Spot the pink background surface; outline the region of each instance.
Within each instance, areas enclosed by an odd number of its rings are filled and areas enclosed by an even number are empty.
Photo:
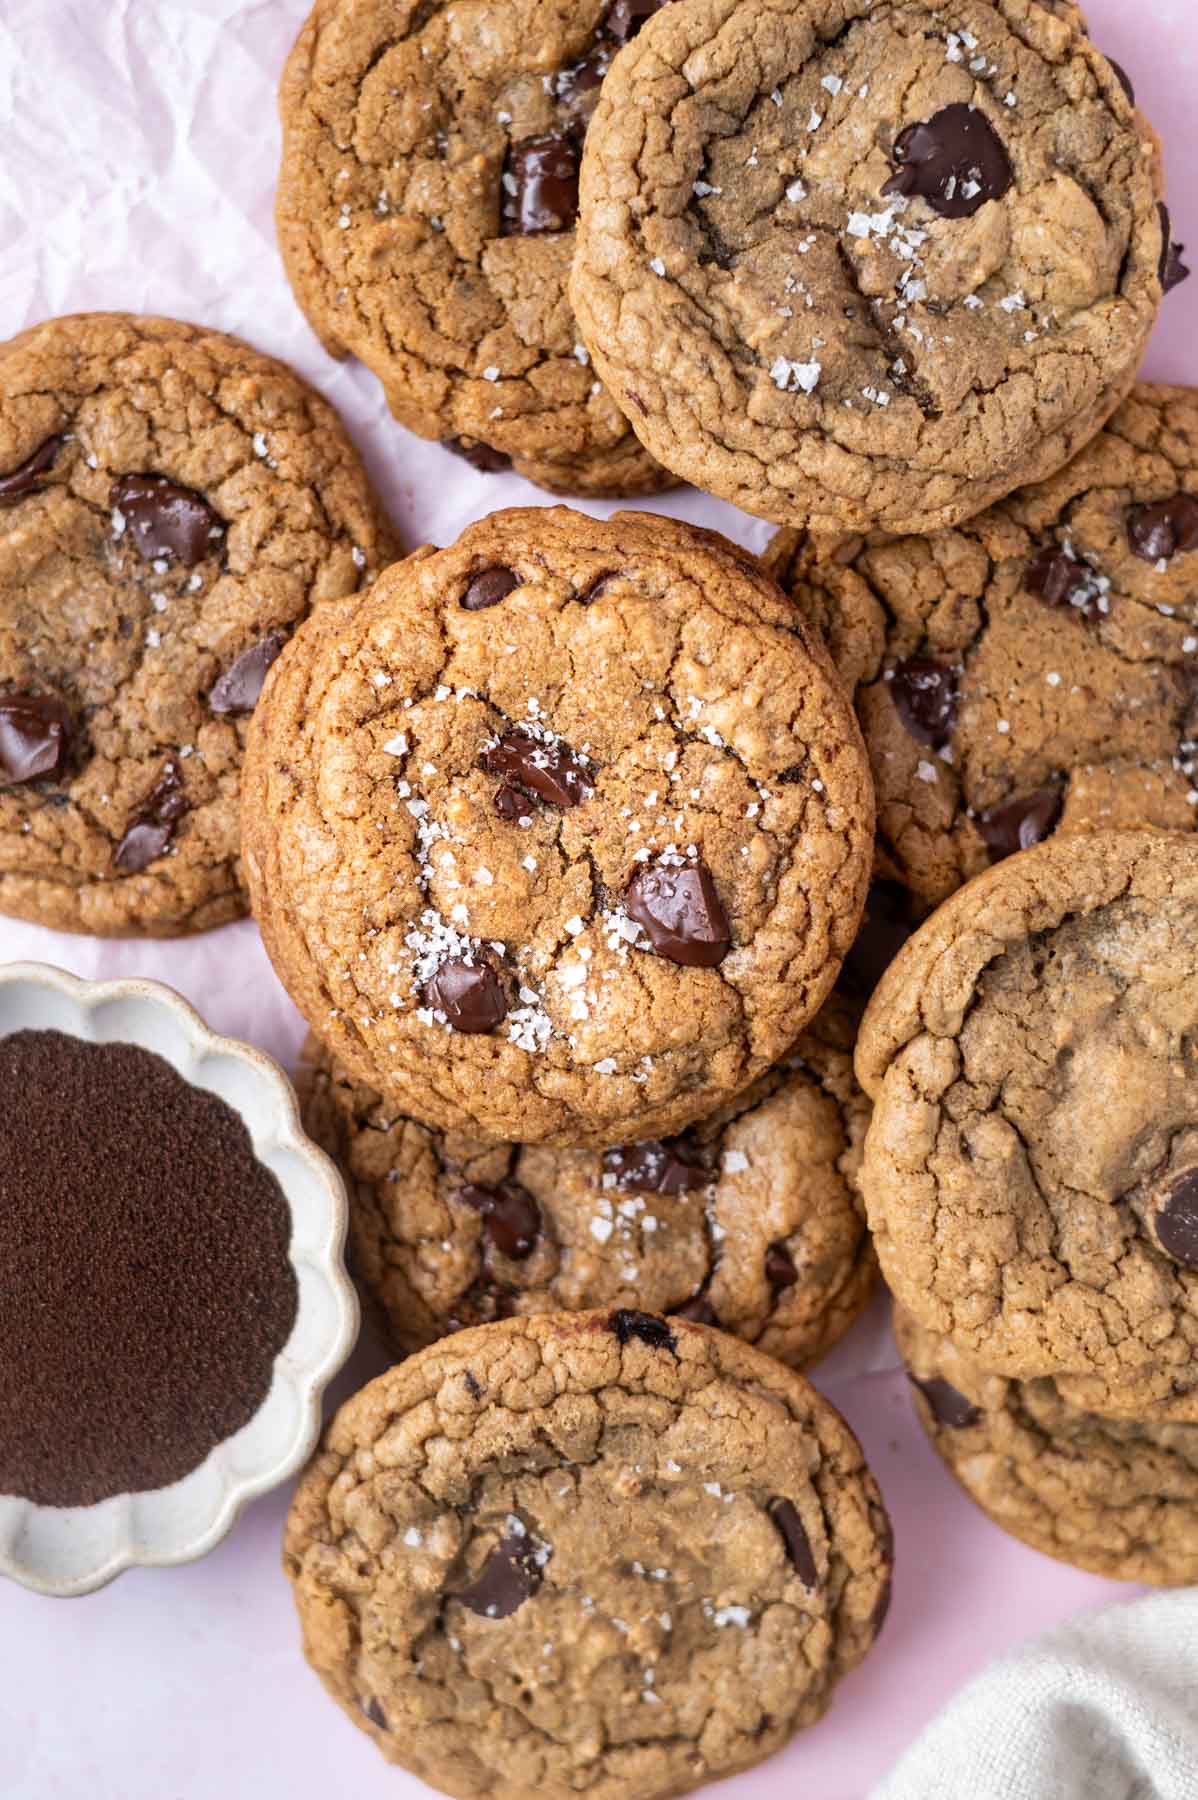
[[[342,408],[409,543],[450,540],[469,519],[497,506],[545,500],[514,477],[482,477],[393,425],[367,372],[325,359],[292,304],[274,250],[271,209],[277,150],[273,87],[307,0],[154,0],[5,0],[0,25],[0,242],[0,337],[53,313],[107,307],[193,317],[241,334],[298,366]],[[8,1585],[0,1593],[0,1795],[11,1800],[248,1800],[249,1796],[415,1800],[430,1790],[390,1767],[326,1699],[299,1656],[296,1622],[277,1560],[286,1493],[259,1501],[208,1559],[180,1570],[130,1572],[101,1594],[76,1602],[50,1602]],[[1038,1630],[1133,1591],[1068,1570],[1010,1541],[978,1514],[940,1468],[915,1421],[879,1309],[815,1375],[861,1436],[895,1520],[898,1556],[894,1611],[875,1655],[843,1687],[829,1717],[777,1759],[717,1790],[729,1800],[861,1800],[936,1709],[986,1660]],[[166,980],[193,1000],[213,1025],[293,1061],[302,1030],[248,923],[175,945],[102,945],[0,920],[0,958],[49,960],[83,975],[145,974]],[[1093,37],[1125,66],[1164,141],[1175,232],[1198,253],[1198,30],[1192,0],[1090,0]],[[1168,299],[1145,369],[1155,379],[1198,381],[1198,277]],[[659,504],[760,549],[769,529],[726,506],[686,491]],[[341,1397],[382,1365],[376,1347],[364,1343],[336,1387]]]

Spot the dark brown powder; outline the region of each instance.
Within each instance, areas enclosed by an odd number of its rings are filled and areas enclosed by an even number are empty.
[[[244,1122],[224,1101],[188,1084],[159,1056],[130,1045],[92,1045],[54,1031],[21,1031],[0,1040],[0,1489],[48,1505],[87,1505],[119,1493],[159,1488],[181,1478],[252,1417],[269,1389],[273,1363],[295,1323],[298,1290],[288,1258],[291,1216],[276,1178],[255,1158]]]

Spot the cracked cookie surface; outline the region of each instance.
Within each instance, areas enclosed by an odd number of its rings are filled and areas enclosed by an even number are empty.
[[[781,524],[905,532],[948,526],[1061,465],[1095,433],[1129,389],[1171,268],[1156,143],[1114,70],[1082,33],[1076,12],[1020,0],[810,0],[678,0],[651,18],[608,75],[586,143],[572,300],[595,365],[656,457],[695,484]]]
[[[676,1132],[741,1091],[785,1053],[828,993],[861,915],[872,842],[872,793],[858,728],[822,646],[752,560],[716,534],[638,513],[598,522],[559,507],[494,513],[442,551],[424,549],[387,572],[362,602],[321,611],[274,665],[255,719],[247,762],[246,861],[256,915],[275,966],[313,1028],[354,1076],[424,1123],[508,1142],[603,1146]]]
[[[852,1074],[853,1023],[845,1008],[832,1001],[800,1037],[789,1057],[738,1099],[679,1138],[590,1152],[515,1145],[488,1146],[456,1133],[440,1133],[401,1115],[338,1067],[312,1038],[299,1083],[307,1130],[347,1171],[351,1201],[350,1250],[354,1270],[394,1346],[403,1354],[463,1326],[510,1315],[624,1305],[719,1325],[791,1365],[805,1365],[831,1347],[858,1315],[872,1289],[875,1265],[855,1184],[869,1108]]]
[[[895,540],[780,532],[763,560],[809,621],[821,629],[854,702],[870,757],[878,803],[878,875],[905,885],[924,905],[935,905],[994,860],[1069,829],[1142,827],[1192,832],[1198,816],[1198,391],[1139,383],[1102,433],[1063,470],[955,529]]]
[[[381,380],[393,415],[410,430],[460,448],[483,469],[507,466],[555,492],[623,496],[652,493],[674,480],[648,455],[591,369],[566,298],[581,142],[606,67],[649,9],[645,0],[425,0],[318,0],[291,54],[279,96],[285,139],[278,202],[279,239],[291,285],[306,316],[332,355],[355,354]]]
[[[801,1377],[723,1333],[621,1310],[514,1320],[476,1328],[425,1350],[371,1383],[338,1412],[293,1502],[284,1548],[310,1661],[333,1696],[389,1758],[460,1800],[523,1800],[530,1794],[661,1800],[760,1761],[826,1710],[834,1683],[866,1655],[886,1614],[892,1538],[880,1497],[849,1428]]]
[[[947,901],[899,953],[874,993],[857,1042],[857,1075],[875,1102],[861,1177],[877,1253],[889,1286],[921,1325],[950,1337],[963,1355],[1009,1377],[1055,1376],[1063,1399],[1086,1410],[1163,1422],[1198,1421],[1198,1060],[1198,841],[1143,831],[1082,833],[1026,850],[978,878]]]
[[[1165,1585],[1186,1585],[1198,1581],[1198,1425],[1145,1423],[1101,1417],[1068,1404],[1051,1378],[1022,1382],[983,1372],[963,1357],[950,1341],[925,1330],[899,1309],[894,1329],[911,1377],[916,1411],[936,1450],[972,1499],[1003,1529],[1046,1554],[1109,1578]]]
[[[100,935],[172,935],[216,925],[248,910],[240,869],[239,790],[246,721],[270,661],[312,606],[353,593],[393,557],[395,543],[337,414],[291,370],[225,334],[165,319],[94,313],[49,321],[0,346],[0,910],[56,928]]]

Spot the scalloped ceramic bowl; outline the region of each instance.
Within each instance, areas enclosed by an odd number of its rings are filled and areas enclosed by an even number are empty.
[[[192,1007],[169,988],[145,979],[86,982],[44,964],[0,965],[0,1038],[20,1029],[56,1029],[87,1041],[133,1043],[162,1056],[187,1081],[224,1099],[245,1121],[257,1158],[276,1175],[291,1211],[290,1257],[298,1282],[297,1315],[288,1341],[276,1359],[270,1390],[255,1415],[184,1478],[162,1489],[122,1495],[82,1508],[55,1508],[0,1494],[0,1572],[46,1595],[67,1596],[91,1592],[131,1566],[177,1564],[203,1556],[229,1531],[244,1504],[291,1477],[309,1457],[319,1433],[322,1390],[348,1357],[357,1336],[359,1306],[342,1262],[347,1210],[345,1188],[332,1163],[302,1132],[294,1090],[275,1061],[253,1047],[212,1033]]]

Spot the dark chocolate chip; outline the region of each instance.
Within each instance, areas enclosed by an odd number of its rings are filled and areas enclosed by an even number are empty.
[[[442,440],[442,446],[480,472],[489,473],[501,472],[512,468],[511,459],[509,455],[480,441],[457,437]]]
[[[902,723],[910,736],[938,750],[948,743],[955,729],[958,701],[959,669],[928,657],[913,657],[896,665],[889,685],[894,705]]]
[[[523,727],[514,727],[481,755],[482,766],[489,772],[504,777],[507,784],[516,786],[547,803],[563,809],[573,808],[585,802],[595,790],[580,758],[563,742],[543,741]]]
[[[42,477],[52,469],[64,440],[60,435],[49,439],[22,464],[8,474],[0,478],[0,504],[13,503],[36,491],[44,485]]]
[[[710,1185],[714,1177],[698,1161],[693,1147],[684,1136],[665,1141],[651,1140],[637,1144],[609,1149],[603,1153],[602,1164],[604,1173],[614,1176],[616,1186],[623,1191],[654,1193],[668,1196]]]
[[[1050,786],[1016,798],[980,814],[974,822],[987,847],[992,863],[1044,841],[1056,827],[1062,813],[1063,797],[1061,788]]]
[[[0,781],[19,784],[40,780],[56,780],[62,775],[69,755],[71,732],[71,715],[65,703],[55,695],[18,693],[0,697]]]
[[[154,787],[130,821],[115,854],[116,865],[124,873],[140,873],[162,855],[171,841],[178,823],[190,807],[178,764],[171,758],[165,764]]]
[[[783,1244],[775,1243],[768,1247],[765,1258],[765,1272],[767,1280],[776,1294],[796,1284],[798,1280],[798,1274],[792,1256]]]
[[[499,1540],[473,1585],[453,1597],[474,1613],[492,1619],[507,1618],[536,1593],[541,1584],[542,1575],[535,1559],[533,1548],[526,1536],[510,1534]]]
[[[636,36],[647,19],[667,4],[669,0],[615,0],[605,18],[603,28],[606,33],[622,44]]]
[[[211,711],[218,715],[244,715],[253,711],[261,692],[268,671],[287,641],[285,632],[272,630],[242,652],[219,677],[209,692],[208,701]]]
[[[521,585],[521,579],[517,573],[509,568],[496,566],[482,571],[472,579],[461,597],[460,604],[466,610],[482,610],[495,605]]]
[[[529,799],[515,788],[505,784],[498,789],[494,797],[494,809],[506,822],[514,822],[519,819],[531,817],[531,807]]]
[[[720,964],[731,947],[730,925],[710,872],[704,863],[693,863],[678,867],[659,865],[642,869],[631,879],[625,893],[625,906],[629,917],[646,931],[655,952],[682,966],[710,968]]]
[[[928,1406],[937,1422],[952,1430],[972,1426],[980,1417],[980,1409],[943,1378],[935,1377],[924,1380],[909,1373],[909,1380],[923,1395]]]
[[[1113,57],[1107,57],[1108,63],[1124,91],[1130,104],[1135,106],[1135,94],[1132,82],[1124,68]]]
[[[502,216],[504,235],[535,235],[561,232],[571,229],[577,219],[580,152],[575,138],[546,134],[511,145],[504,170]]]
[[[1024,574],[1024,587],[1052,607],[1070,607],[1089,620],[1098,616],[1099,591],[1092,571],[1061,548],[1051,544],[1043,547],[1030,561]]]
[[[1168,208],[1164,203],[1158,203],[1163,239],[1163,244],[1159,268],[1159,277],[1163,292],[1167,294],[1187,279],[1192,271],[1182,260],[1185,246],[1173,240],[1171,232],[1171,220]]]
[[[682,1305],[674,1309],[671,1316],[712,1327],[718,1327],[718,1318],[708,1296],[701,1292],[692,1297]]]
[[[610,1315],[608,1323],[622,1345],[626,1345],[634,1337],[654,1349],[668,1350],[676,1354],[676,1338],[666,1322],[661,1318],[632,1309],[618,1309]]]
[[[1198,549],[1198,499],[1183,492],[1168,499],[1135,507],[1129,515],[1127,532],[1130,548],[1137,557],[1153,563]]]
[[[512,1293],[485,1276],[478,1279],[455,1300],[453,1309],[447,1316],[447,1328],[452,1332],[514,1316],[516,1310]]]
[[[483,1390],[481,1385],[472,1372],[468,1368],[464,1373],[464,1382],[471,1397],[477,1400],[481,1398]]]
[[[495,1029],[507,1016],[507,1004],[502,985],[494,969],[486,962],[473,963],[456,958],[443,962],[426,985],[424,995],[427,1005],[444,1014],[447,1023],[456,1031],[466,1034],[485,1034]]]
[[[620,572],[612,571],[604,574],[595,579],[588,588],[577,596],[579,605],[588,607],[596,602],[615,581],[621,578]]]
[[[470,1183],[458,1190],[457,1198],[483,1215],[485,1232],[497,1250],[512,1260],[524,1260],[532,1253],[541,1230],[541,1216],[535,1201],[525,1188],[515,1182],[494,1186]]]
[[[814,1590],[818,1583],[817,1568],[808,1537],[796,1507],[789,1499],[775,1498],[768,1507],[769,1515],[783,1539],[789,1559],[800,1579],[808,1589]]]
[[[200,494],[158,475],[127,475],[112,483],[111,504],[120,511],[137,550],[144,559],[171,558],[189,568],[213,552],[217,541],[227,530],[223,520]]]
[[[843,967],[841,982],[846,991],[862,999],[868,998],[883,974],[912,933],[914,925],[911,915],[911,898],[905,889],[895,883],[880,881],[873,884],[869,890],[861,927]]]
[[[1012,185],[1013,173],[1006,149],[985,114],[969,104],[957,103],[940,110],[930,120],[904,129],[895,141],[892,157],[898,171],[882,188],[883,195],[921,196],[942,217],[959,218],[974,215],[985,203],[1002,197]]]
[[[564,106],[589,115],[597,99],[598,91],[610,65],[613,52],[612,45],[600,43],[578,62],[560,71],[554,80],[555,93]]]
[[[1156,1235],[1161,1246],[1172,1258],[1186,1266],[1198,1268],[1198,1170],[1188,1170],[1172,1182],[1165,1200],[1157,1211],[1155,1221]]]
[[[361,1703],[362,1710],[367,1718],[378,1728],[383,1730],[387,1730],[387,1720],[382,1708],[377,1699],[370,1697]]]

